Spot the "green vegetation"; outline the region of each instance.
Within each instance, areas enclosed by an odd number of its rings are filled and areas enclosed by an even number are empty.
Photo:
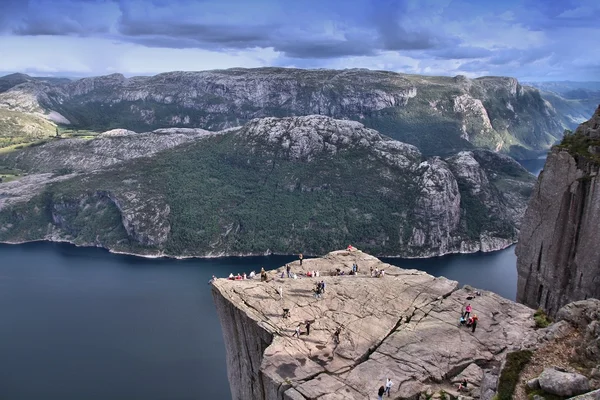
[[[0,108],[0,151],[8,151],[17,149],[21,146],[26,146],[32,143],[35,143],[50,137],[54,136],[56,127],[53,123],[35,115]]]
[[[500,375],[498,387],[497,400],[511,400],[519,378],[519,376],[524,367],[529,363],[533,354],[530,350],[521,350],[520,351],[510,352],[507,356],[505,365]]]
[[[582,157],[597,164],[600,164],[600,155],[590,153],[590,147],[596,147],[600,148],[600,138],[591,138],[580,133],[570,133],[570,131],[565,131],[565,134],[560,144],[555,147],[567,150],[573,157],[577,158]]]
[[[538,309],[534,314],[534,318],[535,322],[537,328],[544,328],[548,326],[552,323],[552,321],[542,309]]]

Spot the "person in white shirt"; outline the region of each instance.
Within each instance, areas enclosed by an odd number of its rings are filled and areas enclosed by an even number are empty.
[[[392,383],[391,379],[387,378],[387,381],[385,387],[385,393],[389,394],[388,395],[389,398],[390,396],[390,392],[393,385],[393,381]]]

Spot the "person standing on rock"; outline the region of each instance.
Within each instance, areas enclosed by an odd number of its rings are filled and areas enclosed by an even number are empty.
[[[294,334],[291,336],[293,337],[295,336],[299,338],[300,334],[300,331],[301,327],[299,324],[295,329]]]
[[[293,277],[292,276],[291,271],[291,266],[289,264],[286,266],[287,276],[289,278]]]
[[[393,385],[393,384],[392,380],[389,378],[388,377],[386,382],[385,389],[385,393],[389,394],[388,395],[389,398],[390,396],[391,389]]]
[[[383,400],[383,396],[386,390],[384,386],[381,386],[378,391],[378,400]]]
[[[325,283],[323,279],[321,282],[320,281],[322,293],[326,292],[325,291]]]
[[[310,332],[310,330],[311,322],[309,321],[307,321],[306,326],[306,333],[307,331],[306,335],[308,336]]]
[[[334,342],[338,344],[340,343],[340,339],[341,327],[338,327],[334,333]]]
[[[466,320],[467,319],[472,311],[472,306],[471,308],[470,302],[466,307],[463,316]]]
[[[278,292],[280,296],[280,300],[284,299],[283,298],[283,290],[282,286],[279,286],[278,288]]]
[[[299,258],[300,266],[304,265],[303,264],[303,254],[301,253],[299,254]]]
[[[477,325],[478,318],[476,314],[475,313],[472,319],[472,325],[471,323],[472,329],[472,333],[474,333]]]

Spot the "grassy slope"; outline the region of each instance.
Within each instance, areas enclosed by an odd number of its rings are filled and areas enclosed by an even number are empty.
[[[56,135],[56,125],[46,119],[30,114],[0,108],[0,149],[13,148],[16,146],[34,142]]]

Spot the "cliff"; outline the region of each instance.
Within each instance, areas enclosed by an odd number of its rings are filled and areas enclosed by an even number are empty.
[[[600,182],[598,176],[599,164],[598,151],[600,144],[600,106],[592,118],[580,126],[573,135],[565,137],[561,145],[555,147],[548,156],[544,169],[539,177],[524,218],[516,251],[518,259],[518,289],[517,300],[532,307],[541,307],[551,315],[555,314],[560,307],[572,301],[600,297],[600,248],[597,243],[598,227],[600,223]]]
[[[242,127],[219,132],[174,128],[139,134],[124,130],[112,130],[92,139],[57,139],[45,144],[0,154],[0,167],[28,175],[9,183],[0,183],[0,241],[61,240],[136,254],[183,256],[213,256],[303,252],[313,254],[323,254],[351,242],[379,255],[421,257],[450,253],[498,250],[514,243],[534,178],[511,158],[484,150],[462,151],[446,157],[426,157],[414,146],[391,139],[355,121],[338,120],[322,116],[254,119]]]
[[[43,80],[25,80],[0,95],[0,109],[39,114],[75,128],[100,131],[117,128],[141,131],[172,127],[185,127],[218,130],[242,125],[255,118],[313,115],[317,114],[335,118],[356,120],[393,138],[416,146],[427,155],[446,155],[450,152],[482,147],[524,157],[529,153],[547,149],[568,126],[550,104],[542,99],[537,89],[519,84],[515,78],[489,77],[470,79],[463,76],[451,77],[431,77],[361,69],[337,70],[310,70],[277,68],[235,69],[194,72],[171,72],[149,77],[125,77],[119,74],[87,78],[60,84]]]
[[[304,260],[302,267],[296,260],[291,266],[298,279],[279,278],[284,267],[268,273],[269,282],[261,282],[258,278],[240,281],[217,279],[213,282],[212,292],[223,330],[229,378],[233,399],[288,400],[313,399],[372,399],[387,377],[394,382],[391,394],[396,399],[417,399],[421,393],[427,397],[442,390],[456,396],[455,383],[466,377],[471,385],[469,396],[488,399],[493,395],[500,367],[507,353],[532,343],[529,336],[534,332],[533,310],[486,291],[477,296],[471,287],[459,289],[457,282],[432,276],[418,270],[406,270],[389,265],[361,251],[334,251],[321,258]],[[457,323],[465,303],[470,303],[480,319],[475,333]],[[314,298],[312,290],[319,279],[326,283],[324,298]],[[358,275],[330,276],[338,267],[347,274],[355,262],[359,268]],[[370,277],[370,268],[386,271],[383,278]],[[305,277],[304,271],[320,271],[320,278]],[[338,344],[332,335],[339,326],[341,330]],[[302,331],[299,338],[292,336],[299,323]],[[283,308],[290,309],[290,318],[282,318]],[[305,324],[311,320],[310,334],[306,334]],[[277,292],[282,287],[283,299]]]

